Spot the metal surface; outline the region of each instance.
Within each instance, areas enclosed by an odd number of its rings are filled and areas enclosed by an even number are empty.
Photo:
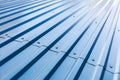
[[[42,79],[49,80],[106,80],[120,80],[120,0],[0,0],[0,80],[44,80]]]

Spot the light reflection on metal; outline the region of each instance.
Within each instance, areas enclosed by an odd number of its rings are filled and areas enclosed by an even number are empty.
[[[43,79],[47,80],[51,79],[52,80],[110,80],[120,80],[120,22],[120,0],[12,0],[14,1],[6,0],[0,0],[0,80],[18,80],[16,79],[25,80],[43,80]]]

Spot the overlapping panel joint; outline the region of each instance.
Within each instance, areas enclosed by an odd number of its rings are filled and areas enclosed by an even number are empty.
[[[11,0],[0,0],[0,80],[44,80],[85,80],[120,80],[120,22],[120,0]]]

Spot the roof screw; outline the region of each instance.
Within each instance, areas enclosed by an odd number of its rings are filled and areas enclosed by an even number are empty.
[[[8,34],[5,34],[5,36],[8,36]]]
[[[113,68],[113,66],[108,66],[111,68]]]
[[[75,17],[74,15],[73,17]]]
[[[93,58],[92,61],[95,61]]]
[[[54,47],[57,49],[58,49],[58,47]]]
[[[73,55],[76,55],[76,53],[73,53]]]
[[[40,44],[40,42],[37,42],[37,44]]]
[[[23,40],[25,38],[20,38]]]

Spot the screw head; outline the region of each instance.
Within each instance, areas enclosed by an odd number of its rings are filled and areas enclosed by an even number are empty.
[[[8,36],[8,34],[5,34],[5,36]]]
[[[95,61],[93,58],[92,61]]]
[[[76,55],[76,53],[73,53],[73,55]]]
[[[40,44],[40,42],[37,42],[37,44]]]
[[[111,68],[113,68],[113,66],[108,66]]]
[[[23,40],[25,38],[20,38]]]
[[[58,49],[58,47],[54,47],[57,49]]]

